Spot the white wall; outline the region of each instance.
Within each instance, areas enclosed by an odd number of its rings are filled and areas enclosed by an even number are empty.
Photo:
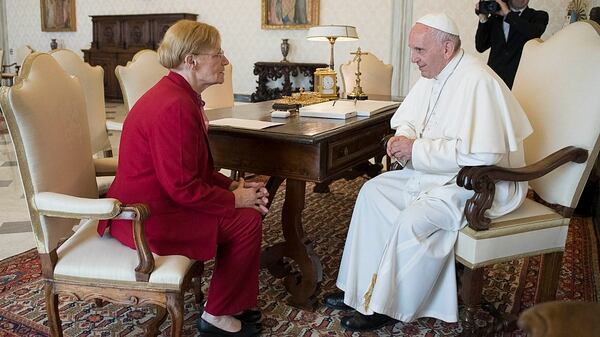
[[[198,20],[217,26],[222,35],[223,48],[234,67],[234,93],[249,94],[255,90],[257,77],[253,75],[253,63],[259,61],[281,61],[280,44],[282,38],[288,38],[291,45],[288,59],[293,62],[312,62],[329,63],[329,48],[328,43],[305,41],[306,30],[261,30],[261,0],[77,0],[77,32],[41,33],[40,0],[6,0],[9,48],[14,49],[23,44],[28,44],[38,51],[49,50],[50,38],[57,38],[61,47],[77,50],[89,48],[92,37],[91,15],[189,12],[198,14]],[[392,43],[398,43],[392,39],[392,0],[321,0],[320,24],[346,24],[356,26],[361,40],[354,42],[338,42],[335,47],[336,67],[350,59],[349,52],[359,47],[376,55],[386,63],[390,63]],[[445,11],[455,19],[460,27],[464,48],[474,54],[474,36],[477,22],[473,11],[475,0],[405,0],[414,2],[413,21],[428,12]],[[531,7],[549,11],[551,20],[544,37],[550,36],[562,26],[569,0],[531,0]],[[586,0],[592,7],[600,5],[600,0]],[[410,78],[415,80],[418,76],[412,67]]]
[[[253,74],[253,63],[259,61],[280,61],[282,57],[280,50],[281,38],[288,38],[291,45],[288,60],[295,62],[306,62],[329,63],[329,43],[309,41],[305,40],[306,30],[261,30],[261,0],[77,0],[77,32],[41,33],[40,0],[5,0],[7,8],[9,41],[9,47],[14,49],[23,44],[28,44],[38,51],[50,50],[50,38],[57,38],[61,47],[76,50],[89,48],[92,37],[92,27],[90,15],[165,13],[186,12],[198,14],[198,20],[214,25],[220,30],[222,37],[222,46],[233,66],[234,93],[251,94],[256,89],[256,78]],[[389,64],[390,55],[391,25],[391,12],[392,0],[321,0],[320,24],[344,24],[356,26],[360,39],[355,42],[340,42],[335,45],[336,67],[350,58],[349,52],[359,47],[373,52]],[[368,11],[363,7],[368,3]]]

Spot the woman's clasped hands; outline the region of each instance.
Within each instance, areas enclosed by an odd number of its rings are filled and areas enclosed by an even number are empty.
[[[269,193],[266,188],[264,183],[260,182],[247,182],[242,178],[238,181],[233,181],[229,189],[235,194],[235,208],[253,208],[263,215],[265,215],[268,211],[267,205]]]

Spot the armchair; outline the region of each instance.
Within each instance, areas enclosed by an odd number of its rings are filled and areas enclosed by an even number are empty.
[[[99,199],[91,150],[89,130],[85,113],[85,96],[78,80],[66,74],[52,56],[36,52],[25,60],[14,86],[0,88],[0,106],[4,113],[15,148],[37,247],[41,260],[50,335],[54,337],[63,335],[58,306],[58,295],[63,294],[81,300],[95,300],[97,304],[107,301],[131,305],[150,305],[158,307],[157,319],[148,326],[145,335],[158,336],[158,329],[168,313],[172,319],[170,336],[182,336],[184,290],[194,287],[197,302],[202,298],[197,280],[192,283],[192,278],[201,275],[202,264],[181,256],[159,256],[151,253],[144,236],[144,220],[150,213],[144,204],[123,205],[117,199]],[[121,244],[107,233],[101,238],[96,233],[98,220],[112,218],[128,219],[132,221],[136,250],[131,249]]]
[[[138,99],[149,89],[153,86],[164,76],[168,74],[168,69],[162,66],[158,60],[158,55],[156,51],[146,49],[138,52],[134,55],[132,61],[128,62],[126,66],[116,66],[115,71],[123,96],[125,105],[128,112]]]
[[[466,267],[462,279],[462,298],[467,308],[466,323],[472,323],[474,308],[480,304],[483,278],[483,266],[528,256],[542,255],[535,303],[543,302],[555,299],[570,218],[600,150],[600,98],[597,94],[597,89],[600,85],[600,64],[597,57],[600,53],[600,26],[590,21],[583,21],[566,26],[544,43],[540,39],[529,41],[525,46],[512,90],[528,116],[535,132],[524,141],[525,158],[528,166],[516,169],[508,169],[491,166],[483,167],[463,167],[457,178],[458,185],[474,191],[474,195],[466,204],[464,213],[469,225],[460,231],[455,250],[456,259]],[[528,181],[537,197],[536,201],[527,199],[521,207],[511,213],[496,219],[487,219],[486,212],[493,200],[495,183],[500,180],[517,181]]]
[[[391,96],[391,84],[393,69],[392,65],[385,64],[371,53],[361,55],[361,86],[365,94],[370,95],[380,95]],[[343,91],[347,94],[352,91],[355,85],[355,73],[357,70],[357,66],[356,62],[350,61],[340,66],[340,72],[343,85]]]
[[[92,151],[95,154],[102,151],[106,157],[112,157],[112,152],[107,130],[108,128],[106,117],[104,94],[104,76],[102,67],[98,66],[93,67],[87,63],[73,51],[66,49],[57,49],[49,52],[49,53],[68,74],[78,78],[84,91],[88,123],[90,131]]]

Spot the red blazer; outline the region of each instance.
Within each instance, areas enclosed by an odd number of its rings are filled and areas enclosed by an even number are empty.
[[[123,203],[144,203],[148,205],[151,214],[145,222],[145,234],[152,252],[161,255],[183,255],[196,260],[206,260],[215,256],[217,244],[217,226],[221,219],[230,217],[235,209],[235,197],[228,189],[232,180],[217,172],[214,167],[209,145],[203,110],[203,104],[191,87],[180,75],[170,72],[136,102],[125,120],[120,144],[118,166],[116,177],[106,196],[118,199]],[[134,248],[131,221],[113,220],[99,222],[98,233],[102,235],[110,224],[110,234],[125,245]]]

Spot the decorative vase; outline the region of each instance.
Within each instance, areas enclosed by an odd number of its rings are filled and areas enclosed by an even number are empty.
[[[282,42],[280,46],[282,55],[283,55],[283,60],[280,62],[289,62],[286,58],[288,54],[290,45],[289,47],[288,39],[282,39]]]
[[[58,48],[58,44],[56,39],[52,38],[54,39],[51,39],[51,41],[50,46],[52,50],[54,50]]]

